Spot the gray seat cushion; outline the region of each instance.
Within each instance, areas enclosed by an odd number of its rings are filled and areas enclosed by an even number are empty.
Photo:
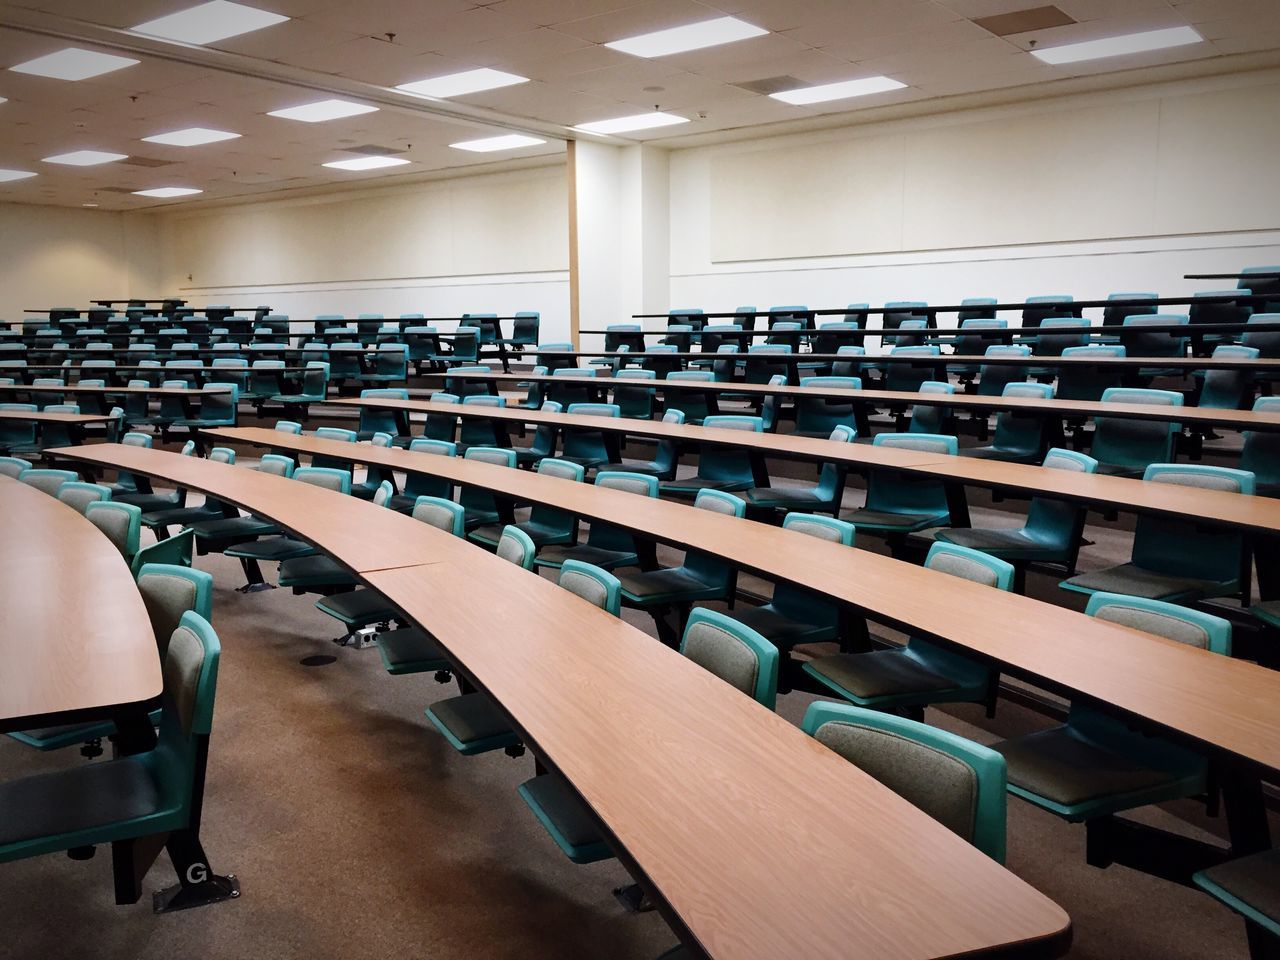
[[[1049,549],[1027,536],[1021,529],[977,528],[947,528],[936,532],[933,539],[966,547],[1004,559],[1027,559],[1047,555],[1056,557],[1062,552],[1056,548]]]
[[[685,594],[702,593],[709,589],[705,582],[689,573],[681,566],[650,571],[628,570],[621,571],[616,574],[620,580],[624,594],[642,600],[649,600],[665,597],[677,597]]]
[[[898,650],[881,650],[867,653],[834,655],[811,661],[806,667],[815,674],[862,699],[950,690],[959,686],[954,680],[931,670]]]
[[[81,765],[67,769],[0,784],[0,846],[31,839],[66,834],[152,814],[160,808],[160,797],[157,787],[145,765],[135,757]]]
[[[750,627],[775,644],[790,645],[809,639],[815,634],[834,635],[834,631],[829,624],[818,624],[788,617],[768,605],[764,605],[750,608],[738,609],[731,613],[734,619]]]
[[[321,583],[355,583],[355,578],[333,559],[323,554],[285,560],[279,567],[279,578],[282,585]]]
[[[1219,584],[1214,581],[1170,575],[1148,570],[1131,563],[1127,563],[1077,576],[1065,581],[1067,585],[1080,589],[1102,592],[1117,593],[1151,599],[1198,597],[1208,596],[1219,591]]]
[[[806,506],[824,502],[826,498],[819,495],[814,487],[788,486],[752,488],[743,495],[748,502],[754,504],[787,505]]]
[[[1130,758],[1084,740],[1064,725],[1041,732],[995,744],[992,748],[1005,756],[1008,766],[1008,783],[1063,806],[1072,806],[1105,797],[1128,794],[1157,787],[1174,779],[1169,773],[1137,764]]]
[[[431,706],[430,712],[439,723],[450,731],[456,739],[465,744],[474,743],[513,732],[509,722],[491,699],[485,694],[474,692],[439,701]]]
[[[1230,861],[1205,870],[1198,877],[1220,888],[1260,914],[1280,923],[1280,850],[1274,849]]]
[[[379,640],[379,648],[387,668],[393,672],[413,667],[424,669],[435,669],[445,664],[445,656],[432,637],[418,628],[405,628],[391,631],[381,636]]]
[[[376,590],[362,588],[352,591],[320,599],[315,606],[350,625],[362,625],[368,623],[389,621],[397,615],[397,610],[386,597]]]
[[[871,510],[862,508],[842,518],[853,524],[891,528],[909,529],[936,522],[940,519],[945,519],[945,515],[929,513],[908,513],[902,514]]]
[[[538,554],[538,561],[546,565],[559,565],[570,559],[577,560],[607,569],[611,569],[618,566],[633,565],[638,562],[638,556],[635,552],[610,550],[586,544],[558,545],[545,548]]]
[[[236,545],[224,551],[227,556],[252,559],[267,562],[279,562],[287,559],[312,555],[316,550],[308,543],[285,536],[270,537]]]
[[[563,838],[574,847],[584,847],[595,844],[604,844],[604,839],[596,817],[562,778],[555,775],[542,775],[525,782],[523,788],[531,802],[537,806]]]
[[[197,537],[206,538],[217,538],[275,533],[279,531],[274,523],[252,516],[245,516],[202,521],[190,524]]]

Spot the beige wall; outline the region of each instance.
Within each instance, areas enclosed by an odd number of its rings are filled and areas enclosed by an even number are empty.
[[[173,291],[162,288],[158,261],[159,235],[154,218],[140,215],[0,202],[0,318],[13,321],[23,318],[23,309],[63,305],[81,305],[93,298],[155,297],[168,295]]]

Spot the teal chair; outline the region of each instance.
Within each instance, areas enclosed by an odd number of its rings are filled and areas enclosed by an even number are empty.
[[[817,484],[812,486],[772,485],[765,487],[754,487],[744,492],[743,497],[747,502],[749,512],[785,513],[792,510],[800,510],[812,513],[828,513],[836,517],[841,509],[848,466],[841,462],[829,461],[823,463]],[[846,425],[839,425],[833,429],[827,439],[834,443],[852,443],[856,437],[855,429]]]
[[[1192,517],[1140,513],[1136,522],[1130,562],[1069,578],[1060,584],[1063,589],[1081,593],[1112,593],[1178,603],[1190,603],[1214,597],[1231,596],[1248,593],[1249,556],[1244,538],[1239,530],[1203,526]],[[1145,482],[1165,483],[1250,496],[1254,492],[1255,476],[1245,471],[1204,465],[1152,464],[1143,476]]]
[[[1249,370],[1219,369],[1203,371],[1201,390],[1196,405],[1203,408],[1237,410],[1243,407],[1253,390],[1254,374]],[[1261,355],[1258,348],[1227,344],[1216,346],[1211,357],[1222,359],[1256,359]]]
[[[1065,724],[994,744],[993,748],[1006,758],[1010,793],[1072,822],[1084,822],[1139,807],[1202,794],[1208,789],[1208,762],[1194,751],[1130,727],[1122,719],[1078,701],[1072,704]],[[1091,597],[1085,613],[1093,617],[1229,657],[1231,648],[1231,625],[1220,617],[1168,603],[1137,597],[1100,593]]]
[[[869,432],[865,424],[860,424],[858,402],[851,400],[800,395],[795,398],[795,435],[822,438],[829,437],[837,427],[844,426],[853,430],[856,436],[861,425],[863,432]],[[849,376],[814,376],[801,378],[799,387],[848,390],[860,390],[862,386],[861,378]]]
[[[73,471],[57,469],[37,468],[30,468],[21,472],[18,477],[19,481],[56,498],[59,490],[64,483],[78,481],[78,475]]]
[[[844,518],[859,528],[889,536],[892,542],[912,532],[935,526],[947,526],[951,522],[944,484],[939,479],[923,476],[912,476],[887,468],[873,468],[869,477],[865,505]],[[955,457],[958,451],[958,441],[954,436],[904,433],[880,433],[873,440],[873,447],[891,447]]]
[[[395,436],[399,431],[395,409],[363,406],[359,408],[359,420],[356,432],[358,442],[370,440],[376,433],[387,433]],[[376,388],[360,390],[361,399],[390,399],[404,401],[410,400],[408,390],[403,388]]]
[[[5,476],[15,480],[25,471],[32,469],[32,462],[21,458],[9,456],[0,456],[0,476]]]
[[[172,426],[185,428],[193,432],[200,429],[236,426],[239,396],[239,388],[233,383],[210,382],[205,385],[200,394],[200,407],[198,415],[194,417],[182,417],[173,421]]]
[[[430,412],[425,415],[422,437],[428,439],[440,440],[454,443],[457,430],[459,417],[452,413],[446,414]],[[460,404],[461,400],[458,395],[442,392],[436,392],[430,396],[430,402],[444,404]],[[408,444],[411,440],[404,440],[404,445]]]
[[[330,378],[330,364],[322,361],[311,360],[307,362],[299,389],[297,393],[276,392],[267,399],[288,409],[297,408],[299,415],[305,420],[308,416],[310,404],[322,403],[327,399],[328,385]]]
[[[1099,463],[1098,474],[1138,477],[1152,464],[1172,462],[1175,439],[1180,429],[1180,424],[1168,421],[1099,416],[1095,418],[1093,437],[1089,452]],[[1183,394],[1174,391],[1128,388],[1110,388],[1103,393],[1102,402],[1123,403],[1181,407],[1184,402]]]
[[[775,707],[779,656],[775,647],[758,634],[720,612],[700,608],[691,614],[680,645],[681,654],[771,710]],[[604,831],[594,813],[569,782],[559,775],[547,773],[527,781],[518,788],[520,795],[560,849],[573,863],[583,864],[608,859],[614,856]]]
[[[430,497],[451,499],[453,494],[453,484],[450,480],[414,470],[407,470],[404,486],[402,492],[393,496],[389,505],[391,509],[403,513],[411,513],[421,497]],[[414,438],[409,445],[409,452],[452,458],[457,456],[457,445],[451,442],[434,440],[423,438]]]
[[[135,574],[139,590],[146,608],[162,661],[165,656],[170,638],[187,611],[193,611],[206,620],[212,617],[213,578],[211,574],[181,566],[149,563],[137,570]],[[15,740],[44,753],[80,744],[82,756],[93,758],[102,754],[101,740],[115,734],[115,724],[110,720],[93,723],[68,724],[8,734]],[[160,712],[152,713],[152,723],[160,723]]]
[[[1123,378],[1121,368],[1117,366],[1072,363],[1059,368],[1056,392],[1057,399],[1072,400],[1100,401],[1107,390],[1119,387]],[[1099,345],[1068,348],[1062,352],[1063,358],[1091,358],[1102,359],[1114,357],[1125,357],[1127,353],[1126,347],[1119,344]]]
[[[845,704],[818,702],[809,707],[802,722],[802,730],[956,833],[998,863],[1004,863],[1006,850],[1007,770],[1004,758],[991,749],[951,733],[902,717]]]
[[[693,497],[705,490],[729,492],[746,490],[758,485],[754,458],[748,450],[722,443],[703,443],[700,448],[697,471],[693,477],[673,479],[662,483],[662,492],[679,497]],[[706,418],[703,425],[705,429],[736,430],[760,433],[764,431],[764,423],[761,417],[738,415],[718,415]]]
[[[921,363],[901,362],[885,362],[884,389],[902,392],[918,392],[924,382],[934,379],[939,366],[937,359],[942,353],[937,345],[921,345],[919,346],[896,346],[890,352],[891,356],[920,357]]]
[[[661,481],[673,480],[677,471],[680,453],[679,444],[676,440],[664,438],[657,441],[655,456],[651,459],[621,457],[603,466],[608,470],[643,474],[652,476]],[[662,423],[680,424],[684,422],[684,415],[681,411],[668,409],[664,413],[661,419]]]
[[[948,702],[985,702],[990,716],[994,711],[999,675],[984,664],[913,636],[904,646],[861,653],[843,653],[816,658],[804,664],[804,672],[819,684],[823,693],[837,695],[857,705],[871,709],[904,711],[920,719],[926,705]],[[1010,563],[968,548],[940,542],[933,545],[925,561],[925,568],[1000,590],[1011,590],[1015,570]]]
[[[1022,463],[1033,463],[1041,460],[1049,444],[1049,416],[1042,414],[1021,414],[1011,411],[1002,411],[997,414],[994,435],[990,444],[964,449],[962,456]],[[1002,396],[1012,398],[1024,398],[1032,400],[1047,400],[1053,398],[1053,388],[1051,384],[1028,382],[1016,382],[1005,385]]]
[[[135,577],[139,576],[141,569],[148,564],[157,564],[187,568],[191,568],[194,534],[189,530],[184,530],[175,535],[164,538],[138,550],[131,563],[131,571]]]
[[[90,503],[111,500],[111,488],[105,485],[72,481],[61,483],[56,494],[57,498],[82,514]]]
[[[917,434],[941,434],[946,432],[951,419],[951,409],[946,405],[917,403],[911,406],[910,419],[907,432]],[[935,395],[954,395],[956,391],[955,385],[944,381],[926,380],[917,388],[919,393]]]
[[[770,602],[755,607],[737,608],[730,616],[754,630],[779,648],[784,656],[779,678],[784,693],[791,688],[794,663],[789,655],[795,645],[831,641],[844,641],[840,608],[827,597],[822,596],[794,583],[782,581],[775,584]],[[850,547],[854,545],[856,529],[850,523],[823,516],[797,512],[788,514],[783,518],[782,528],[804,535]]]
[[[454,749],[467,756],[503,749],[514,757],[525,752],[518,735],[498,706],[486,693],[470,691],[436,702],[426,710],[426,716]],[[530,537],[512,524],[503,529],[495,551],[497,556],[532,571],[536,548]]]
[[[370,588],[360,587],[353,590],[323,597],[314,604],[320,611],[342,622],[347,628],[346,634],[334,640],[338,643],[361,642],[360,634],[368,627],[375,624],[379,625],[378,633],[386,633],[390,628],[390,621],[404,618],[383,594]],[[383,481],[371,502],[376,506],[387,507],[395,490],[390,481]]]
[[[666,619],[668,611],[675,611],[678,622],[682,623],[694,602],[715,600],[724,601],[733,606],[736,593],[737,569],[722,559],[691,548],[686,552],[683,563],[678,567],[649,570],[624,569],[618,574],[622,585],[624,605],[646,611],[653,616],[660,639],[672,647],[680,633],[680,626],[673,628]],[[741,499],[719,490],[699,490],[693,507],[737,518],[745,517],[746,502]]]
[[[570,561],[584,562],[607,570],[640,564],[639,551],[633,535],[628,531],[601,521],[592,521],[586,542],[549,546],[542,549],[536,559],[536,566],[558,568]],[[609,470],[597,472],[594,481],[594,486],[657,498],[659,491],[659,480],[653,476],[635,473]]]
[[[576,515],[561,508],[535,502],[527,520],[518,522],[513,525],[526,533],[538,548],[554,545],[575,543],[578,533],[578,519]],[[570,461],[552,458],[545,458],[538,463],[537,473],[573,482],[582,482],[586,473],[581,465]],[[468,539],[495,550],[505,529],[497,525],[487,525],[473,529],[468,535]]]
[[[258,538],[281,533],[280,529],[274,522],[252,514],[242,515],[230,504],[226,509],[218,509],[212,518],[187,521],[186,525],[195,535],[198,553],[202,555],[219,552],[254,541]],[[294,462],[291,458],[273,454],[264,454],[259,461],[257,471],[287,478],[295,475]],[[314,483],[316,478],[332,477],[334,485],[339,483],[338,476],[349,478],[349,472],[314,466],[314,472],[305,478]],[[241,559],[250,585],[256,585],[257,581],[252,572],[253,566]],[[170,516],[158,518],[168,521]]]
[[[1272,849],[1236,859],[1202,870],[1193,876],[1194,883],[1213,897],[1236,912],[1244,919],[1251,960],[1273,960],[1278,951],[1277,939],[1280,935],[1280,896],[1276,893],[1280,886],[1280,850]]]
[[[1087,509],[1072,502],[1037,497],[1032,499],[1025,522],[1021,528],[943,528],[933,531],[923,531],[918,535],[925,543],[934,540],[978,550],[1014,564],[1017,573],[1014,588],[1017,593],[1025,592],[1025,568],[1032,563],[1048,563],[1065,566],[1068,576],[1074,574]],[[1059,448],[1051,448],[1042,462],[1042,467],[1087,474],[1095,473],[1096,461],[1084,454]]]
[[[535,379],[519,385],[526,386],[526,396],[524,400],[518,401],[509,405],[515,409],[538,410],[542,408],[546,393],[545,382]],[[530,372],[532,376],[536,377],[548,375],[547,367],[535,366]]]
[[[1239,468],[1254,474],[1256,483],[1255,490],[1256,495],[1273,497],[1280,496],[1280,431],[1245,431],[1242,450],[1240,455]],[[1280,412],[1280,397],[1258,397],[1252,408],[1254,412],[1275,414]]]
[[[657,379],[654,371],[643,369],[627,369],[618,371],[616,375],[618,379],[635,382],[615,385],[613,391],[613,402],[618,405],[622,417],[645,420],[652,419],[656,392],[653,382]]]
[[[502,447],[505,434],[505,429],[501,422],[487,417],[462,417],[457,446],[464,452],[472,447]],[[492,407],[503,408],[507,405],[505,397],[480,394],[462,396],[462,404],[467,407]]]
[[[435,672],[437,682],[447,683],[452,675],[450,662],[431,635],[419,627],[405,626],[380,635],[378,646],[385,669],[392,675],[403,675],[427,672]],[[411,511],[412,518],[457,537],[465,536],[465,512],[462,506],[446,498],[422,496]]]
[[[990,346],[1003,346],[999,342],[967,331],[1003,329],[1007,329],[1009,321],[990,315],[965,315],[972,313],[980,313],[986,306],[985,301],[990,298],[970,298],[962,303],[973,301],[974,311],[963,311],[957,315],[958,324],[957,333],[952,343],[953,353],[962,356],[977,356],[986,354]],[[949,364],[947,370],[967,382],[981,376],[981,365],[965,364]]]
[[[166,844],[183,888],[198,884],[207,895],[211,881],[221,888],[219,899],[234,895],[238,888],[232,878],[202,877],[208,861],[197,839],[209,736],[211,732],[220,647],[217,636],[205,618],[188,610],[169,639],[164,659],[162,709],[158,742],[153,750],[104,762],[87,764],[0,783],[0,863],[109,843],[113,846],[117,903],[135,903],[141,896],[141,879],[150,865],[143,850],[151,844],[137,845],[133,842],[149,838]]]
[[[362,375],[361,380],[366,383],[376,384],[381,383],[408,383],[409,349],[406,344],[385,342],[377,345],[373,359],[373,370]]]
[[[586,470],[596,469],[611,460],[610,445],[603,432],[577,427],[565,427],[562,431],[560,459],[578,464]],[[594,416],[610,418],[621,417],[621,409],[616,403],[570,403],[567,409],[568,415]]]
[[[462,485],[458,499],[466,511],[466,525],[469,530],[502,522],[509,513],[509,509],[501,509],[490,491]],[[467,449],[463,458],[512,468],[516,468],[517,460],[514,450],[489,446],[477,446]]]
[[[664,407],[668,410],[679,410],[684,416],[684,422],[696,425],[701,424],[709,417],[715,415],[716,408],[713,394],[690,389],[677,388],[664,391]],[[664,379],[668,382],[715,382],[715,374],[710,371],[687,370],[669,372]]]
[[[555,451],[559,434],[559,426],[554,423],[541,423],[536,426],[533,440],[528,446],[512,444],[511,449],[516,452],[518,466],[527,467],[534,466],[545,457],[555,456]],[[554,401],[544,400],[539,409],[543,412],[556,413],[562,412],[562,406]]]
[[[578,403],[592,402],[593,388],[575,383],[561,383],[558,378],[594,378],[597,372],[595,368],[587,367],[558,367],[552,369],[551,375],[554,379],[547,387],[547,397],[565,407]]]
[[[1146,330],[1150,327],[1189,327],[1189,314],[1159,314],[1130,315],[1125,318],[1119,332],[1120,341],[1129,356],[1160,358],[1185,358],[1187,351],[1188,338],[1185,334]],[[1179,376],[1183,372],[1176,368],[1154,366],[1138,368],[1137,377],[1143,381],[1158,376]]]
[[[356,580],[353,574],[331,557],[320,553],[314,553],[282,560],[278,569],[278,586],[291,588],[295,594],[314,592],[324,595],[343,592],[354,588]],[[300,482],[310,483],[346,495],[351,493],[351,475],[349,471],[330,467],[313,467],[297,468],[292,478]]]

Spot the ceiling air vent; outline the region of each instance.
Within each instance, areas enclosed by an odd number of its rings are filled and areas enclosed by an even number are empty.
[[[766,95],[784,91],[794,90],[809,85],[805,82],[790,76],[779,76],[770,78],[734,83],[733,85],[751,92]]]
[[[349,152],[369,156],[390,156],[407,152],[407,150],[403,148],[390,147],[371,144],[342,148],[344,152]]]
[[[136,156],[131,156],[119,162],[123,164],[148,168],[154,168],[169,165],[177,161],[175,161]]]
[[[986,17],[973,19],[972,22],[1000,37],[1077,23],[1073,18],[1055,6],[1050,5]]]

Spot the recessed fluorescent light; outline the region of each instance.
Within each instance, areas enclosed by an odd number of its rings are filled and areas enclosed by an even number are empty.
[[[261,29],[288,20],[286,16],[224,0],[213,0],[188,9],[134,26],[131,31],[173,41],[194,44],[205,44]]]
[[[100,205],[95,202],[85,202],[80,205],[86,208],[96,208]]]
[[[369,156],[325,163],[323,166],[338,169],[360,171],[408,164],[410,161],[405,159],[387,156]]]
[[[81,150],[43,158],[43,162],[76,166],[92,166],[127,159],[128,155],[94,150]]]
[[[603,44],[607,47],[639,57],[654,58],[728,43],[765,35],[768,31],[733,17],[722,17],[648,33]]]
[[[514,74],[488,68],[482,68],[398,85],[396,89],[421,96],[437,98],[449,98],[528,82],[528,78]]]
[[[37,174],[32,172],[8,169],[0,169],[0,182],[16,181],[36,176]]]
[[[198,127],[193,127],[142,138],[145,142],[186,147],[223,141],[240,137],[240,134]]]
[[[275,111],[270,111],[268,115],[288,119],[311,123],[333,120],[377,111],[379,108],[338,99],[329,99]]]
[[[133,191],[133,195],[158,198],[169,198],[199,194],[203,192],[201,189],[182,187],[163,187],[145,190]]]
[[[73,47],[10,67],[12,71],[26,74],[73,81],[78,81],[97,76],[140,63],[137,59],[106,54]]]
[[[648,129],[689,122],[687,118],[663,112],[652,112],[580,124],[573,129],[600,134],[609,134]]]
[[[8,102],[7,99],[8,98],[0,97],[0,104],[2,104]]]
[[[1130,34],[1033,50],[1032,55],[1049,64],[1061,64],[1138,53],[1201,42],[1203,38],[1189,25]]]
[[[459,142],[450,144],[451,148],[476,152],[488,152],[514,149],[547,143],[542,139],[525,135],[511,134]]]
[[[901,89],[907,86],[903,83],[884,76],[876,76],[854,80],[807,87],[770,94],[773,98],[795,105],[803,105],[830,101]]]

